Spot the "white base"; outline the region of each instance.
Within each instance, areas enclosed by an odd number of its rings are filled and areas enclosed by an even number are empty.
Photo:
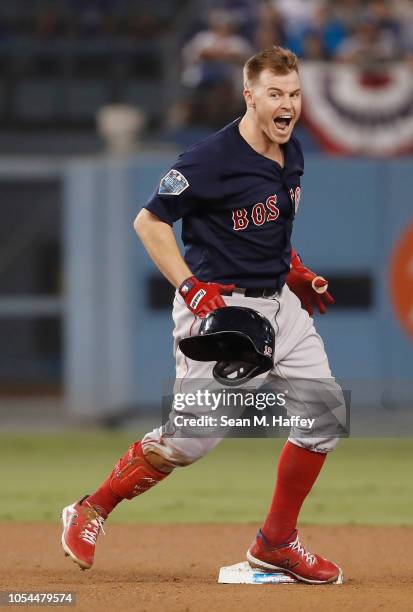
[[[281,572],[266,572],[251,568],[251,567],[247,561],[221,568],[219,572],[218,583],[233,584],[271,584],[296,583],[299,582],[292,577]]]

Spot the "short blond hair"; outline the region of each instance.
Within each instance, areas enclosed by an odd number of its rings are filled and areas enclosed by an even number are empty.
[[[244,66],[244,84],[251,83],[255,81],[263,70],[268,69],[276,75],[285,75],[293,71],[298,72],[298,57],[291,51],[279,46],[274,46],[258,53],[248,59]]]

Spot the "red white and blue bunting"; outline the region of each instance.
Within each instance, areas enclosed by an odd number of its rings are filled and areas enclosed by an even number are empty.
[[[413,70],[406,64],[381,65],[380,70],[367,71],[351,65],[332,63],[307,62],[302,64],[300,72],[304,97],[304,120],[325,150],[331,153],[373,156],[387,156],[413,153]]]

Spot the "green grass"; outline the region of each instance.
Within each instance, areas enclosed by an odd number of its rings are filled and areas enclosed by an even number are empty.
[[[114,513],[112,520],[122,522],[242,522],[262,520],[271,497],[278,453],[282,445],[282,440],[229,440],[225,441],[207,457],[191,466],[179,470],[154,489],[135,500],[121,504]],[[0,435],[0,520],[25,521],[57,520],[61,507],[94,489],[109,472],[112,466],[134,438],[123,433],[72,433],[66,434],[40,435]],[[354,440],[341,440],[336,451],[329,456],[315,488],[306,502],[300,522],[308,523],[413,524],[413,485],[411,477],[413,470],[413,440]]]

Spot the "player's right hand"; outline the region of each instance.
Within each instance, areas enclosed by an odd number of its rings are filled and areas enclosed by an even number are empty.
[[[183,298],[189,310],[199,317],[204,318],[210,312],[218,308],[225,307],[226,305],[221,295],[229,294],[235,289],[235,285],[225,285],[217,283],[206,283],[199,280],[194,276],[191,276],[182,283],[178,290],[180,294]]]

